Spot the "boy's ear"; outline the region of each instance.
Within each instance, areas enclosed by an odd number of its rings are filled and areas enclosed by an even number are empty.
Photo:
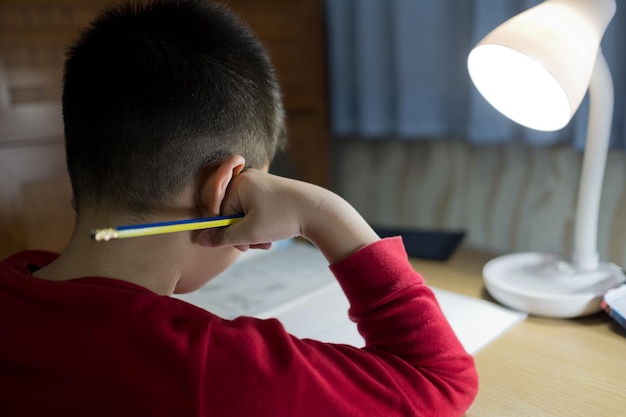
[[[202,212],[209,217],[214,216],[219,216],[222,203],[226,194],[226,191],[232,179],[241,173],[245,165],[245,161],[243,157],[239,155],[233,155],[228,158],[219,164],[217,168],[213,168],[210,174],[205,178],[200,190],[201,208]]]

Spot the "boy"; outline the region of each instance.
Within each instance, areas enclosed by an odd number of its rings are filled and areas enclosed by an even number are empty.
[[[473,360],[462,348],[421,277],[410,268],[400,238],[380,240],[358,213],[340,197],[319,187],[267,174],[268,165],[284,141],[283,113],[277,82],[268,58],[250,31],[224,9],[206,1],[161,1],[141,6],[124,5],[100,15],[69,52],[65,70],[63,102],[68,168],[72,184],[76,223],[70,243],[60,255],[30,250],[13,256],[0,263],[0,415],[177,416],[380,416],[403,415],[457,416],[463,414],[477,393],[477,377]],[[241,317],[230,322],[169,295],[194,290],[232,264],[241,250],[270,247],[272,241],[302,235],[322,251],[351,303],[350,313],[366,342],[365,349],[293,338],[277,321]],[[90,241],[90,230],[104,226],[232,214],[245,213],[242,221],[224,228],[98,243]]]

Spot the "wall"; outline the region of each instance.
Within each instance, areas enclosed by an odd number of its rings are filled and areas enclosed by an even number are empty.
[[[372,223],[382,225],[467,231],[465,244],[496,253],[516,251],[543,251],[567,254],[573,250],[574,220],[582,154],[566,146],[543,148],[518,145],[476,146],[460,141],[346,141],[338,141],[335,149],[337,160],[337,190]],[[609,154],[600,210],[598,248],[603,259],[626,266],[626,153],[613,151]]]

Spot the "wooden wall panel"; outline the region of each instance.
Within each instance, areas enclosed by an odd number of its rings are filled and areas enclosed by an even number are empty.
[[[22,249],[62,250],[68,241],[72,230],[74,215],[71,205],[71,192],[65,165],[61,103],[62,70],[65,50],[80,28],[93,17],[99,8],[108,1],[61,1],[26,0],[26,1],[0,1],[0,258]]]
[[[0,237],[0,259],[17,250],[26,249],[45,249],[57,251],[63,249],[70,236],[74,219],[74,213],[71,207],[71,192],[64,161],[64,150],[62,142],[26,147],[0,148]]]

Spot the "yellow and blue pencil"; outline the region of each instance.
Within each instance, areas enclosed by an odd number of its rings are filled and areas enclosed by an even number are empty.
[[[212,228],[227,226],[237,222],[243,217],[243,213],[234,215],[205,218],[190,219],[174,221],[129,225],[119,226],[111,228],[96,229],[89,232],[93,241],[108,241],[114,239],[119,239],[148,236],[155,235]]]

